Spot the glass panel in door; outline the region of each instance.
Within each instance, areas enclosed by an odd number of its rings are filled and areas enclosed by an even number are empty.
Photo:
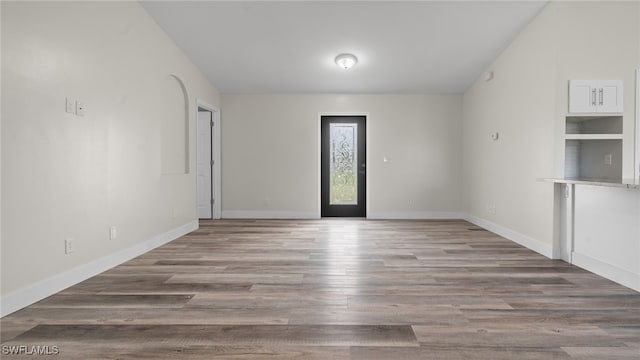
[[[357,159],[358,161],[357,146],[358,123],[332,123],[330,126],[330,205],[357,205],[358,202]]]

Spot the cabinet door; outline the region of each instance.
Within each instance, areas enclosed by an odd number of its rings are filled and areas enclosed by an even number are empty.
[[[621,113],[623,110],[623,81],[619,80],[570,80],[569,85],[569,113]]]
[[[612,80],[608,81],[598,81],[598,112],[604,112],[617,113],[623,111],[623,85],[622,81],[616,80]]]
[[[597,100],[598,92],[596,88],[596,82],[589,80],[570,80],[569,85],[569,113],[592,113],[597,112]]]

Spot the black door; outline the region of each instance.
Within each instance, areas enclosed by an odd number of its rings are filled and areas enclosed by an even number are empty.
[[[321,116],[321,217],[366,217],[366,116]]]

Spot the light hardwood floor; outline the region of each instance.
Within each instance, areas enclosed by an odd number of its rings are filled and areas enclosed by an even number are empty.
[[[266,220],[227,220],[202,222],[199,230],[6,317],[0,320],[3,350],[10,345],[56,345],[60,353],[46,359],[368,359],[492,359],[640,359],[640,294],[564,262],[551,260],[464,221],[386,221],[330,219],[302,221]]]

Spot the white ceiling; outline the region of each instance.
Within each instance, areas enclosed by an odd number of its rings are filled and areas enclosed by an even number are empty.
[[[524,27],[545,5],[547,1],[269,1],[143,1],[142,5],[222,93],[462,93],[473,82]],[[356,54],[360,62],[347,72],[334,64],[334,57],[345,52]]]

